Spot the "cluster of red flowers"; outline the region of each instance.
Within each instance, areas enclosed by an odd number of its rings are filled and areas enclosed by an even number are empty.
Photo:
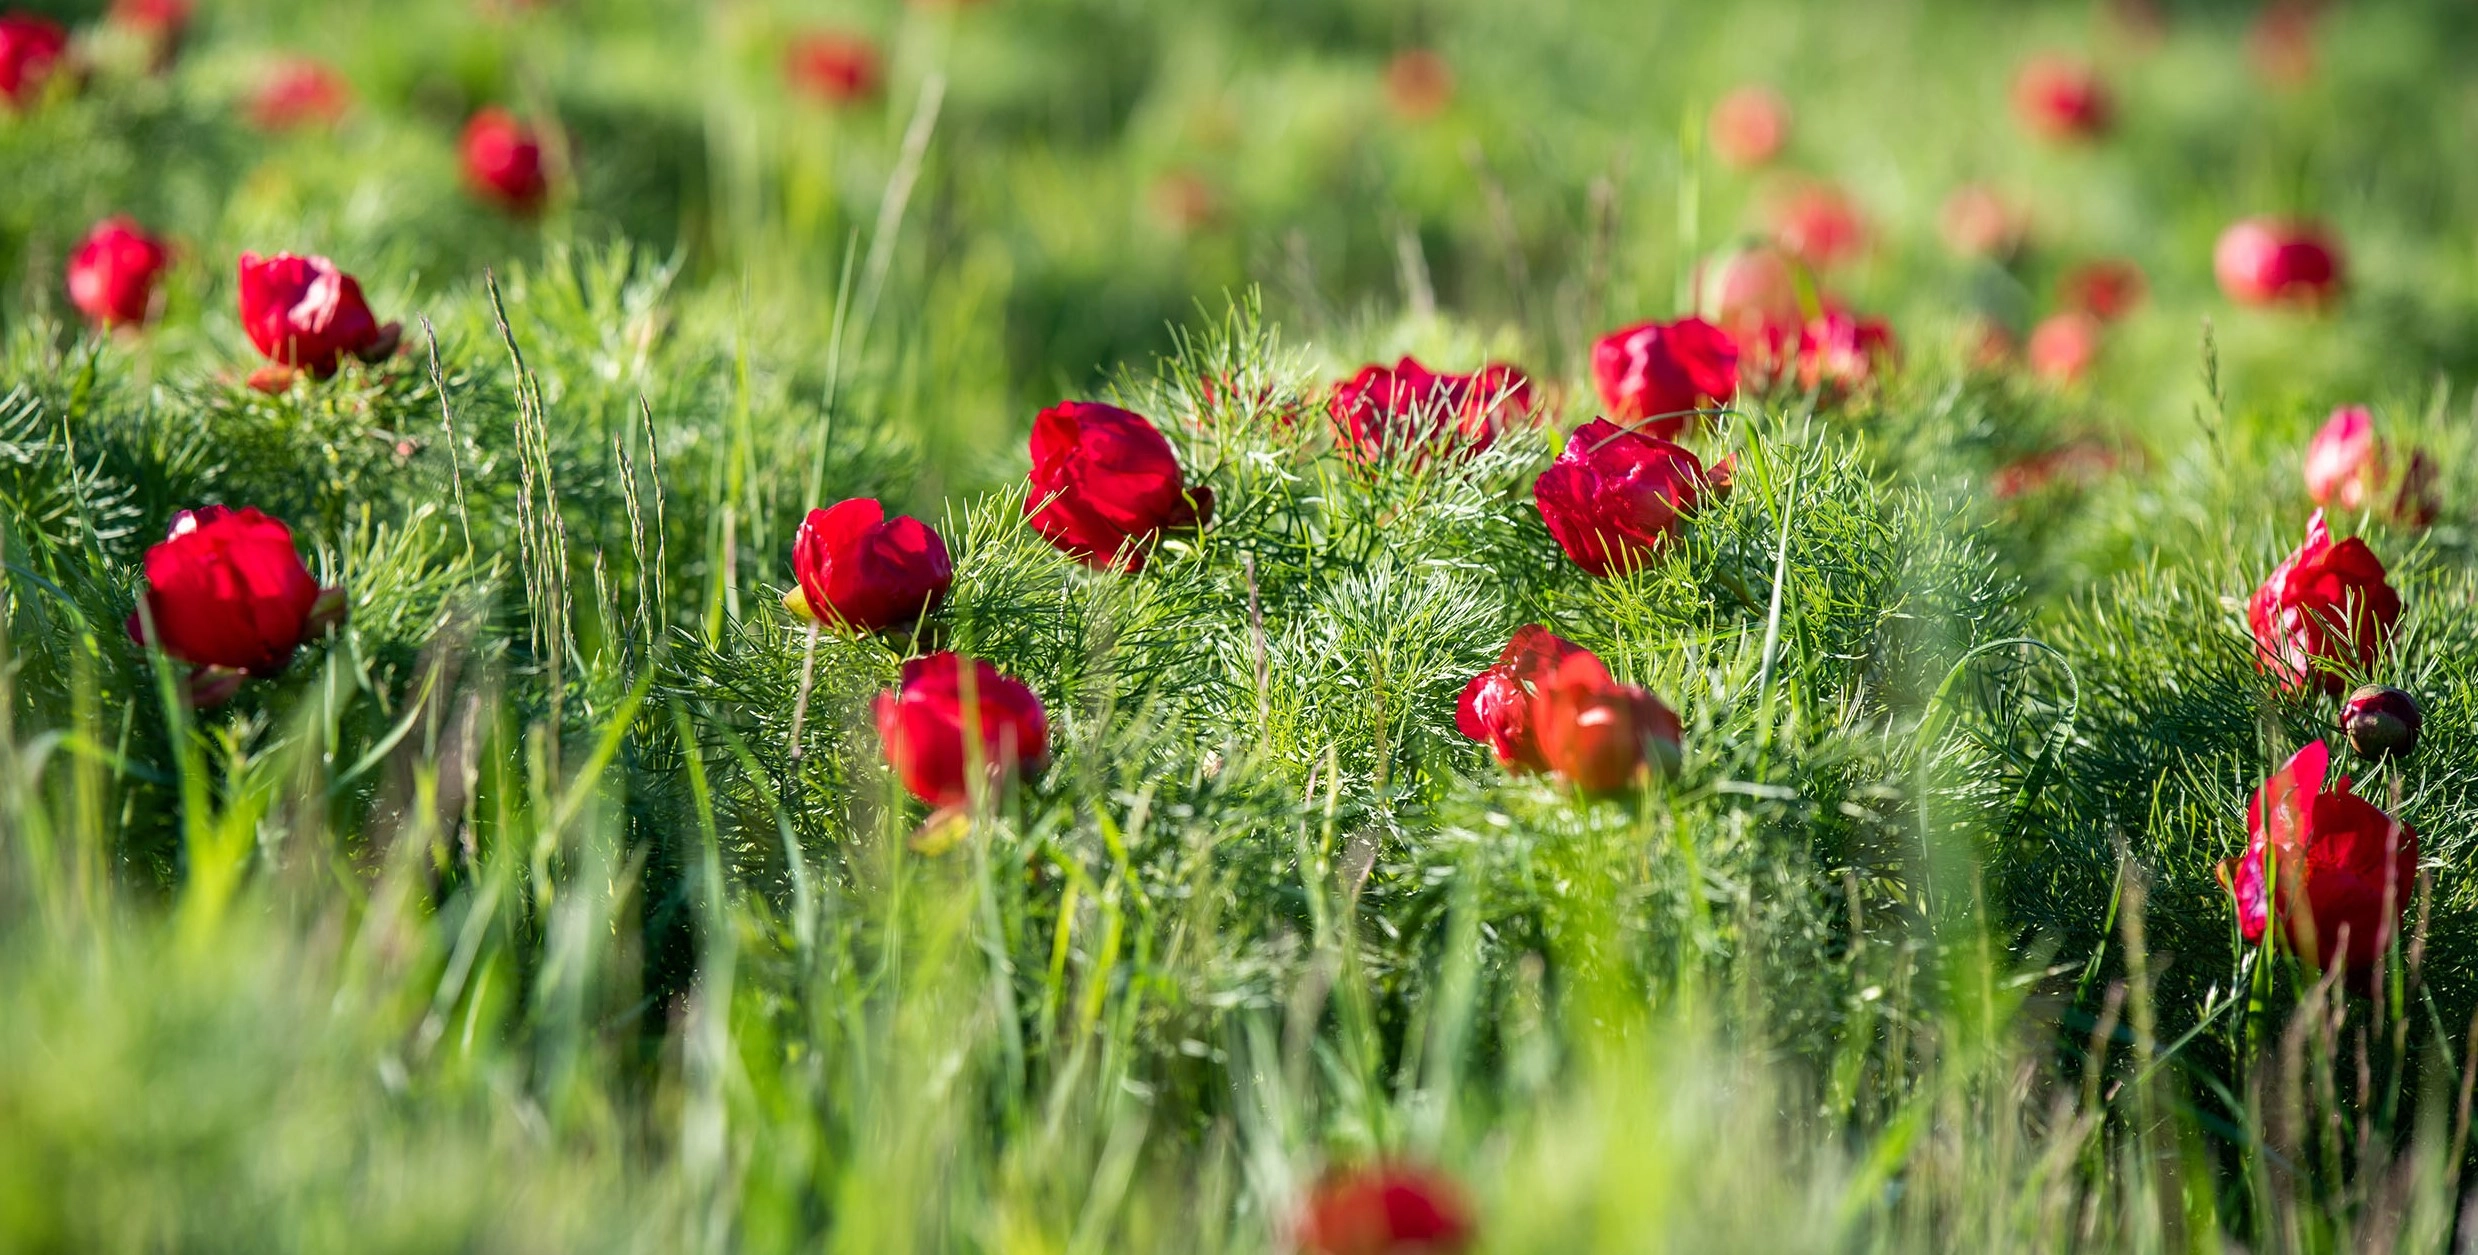
[[[1502,765],[1516,772],[1548,772],[1587,794],[1612,794],[1675,772],[1681,761],[1682,724],[1674,712],[1642,688],[1617,681],[1599,656],[1534,624],[1518,629],[1495,665],[1468,682],[1457,705],[1456,724],[1462,735],[1489,746]]]

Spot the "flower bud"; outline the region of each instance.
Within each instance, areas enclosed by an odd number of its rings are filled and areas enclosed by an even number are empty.
[[[2352,692],[2342,710],[2341,725],[2349,746],[2360,758],[2375,761],[2387,758],[2407,759],[2414,753],[2424,720],[2419,705],[2411,694],[2398,688],[2368,684]]]

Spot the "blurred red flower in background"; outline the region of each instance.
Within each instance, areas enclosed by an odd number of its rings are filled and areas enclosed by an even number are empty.
[[[1422,121],[1440,114],[1452,101],[1455,90],[1454,75],[1443,57],[1432,50],[1415,48],[1400,52],[1391,59],[1384,74],[1387,101],[1395,113],[1406,120]]]
[[[2115,321],[2131,313],[2147,295],[2147,282],[2140,267],[2128,259],[2101,259],[2082,264],[2067,272],[2058,283],[2058,301],[2064,308],[2084,312],[2103,322]]]
[[[868,100],[878,95],[883,87],[883,65],[875,45],[861,35],[837,31],[812,31],[793,38],[786,52],[785,77],[797,91],[827,104],[840,105]]]
[[[2054,383],[2067,384],[2079,381],[2097,359],[2101,345],[2102,327],[2092,315],[2076,310],[2068,310],[2043,319],[2033,330],[2028,342],[2026,354],[2032,372]]]
[[[1468,681],[1457,703],[1456,726],[1463,736],[1490,746],[1500,764],[1511,770],[1537,772],[1549,770],[1535,735],[1533,709],[1537,688],[1546,675],[1571,654],[1589,652],[1534,623],[1519,628],[1504,648],[1496,664]]]
[[[1785,147],[1793,120],[1790,106],[1776,91],[1759,84],[1747,84],[1729,91],[1713,106],[1709,122],[1710,140],[1714,153],[1726,164],[1743,170],[1769,163]]]
[[[148,318],[155,290],[171,256],[166,245],[127,216],[115,216],[96,224],[68,261],[66,281],[72,304],[98,326],[109,327],[141,324]]]
[[[1607,794],[1630,788],[1648,775],[1659,778],[1675,772],[1681,760],[1682,725],[1676,714],[1641,687],[1617,682],[1597,655],[1579,651],[1560,660],[1541,681],[1532,716],[1542,756],[1552,772],[1584,793]]]
[[[1467,1248],[1474,1237],[1474,1220],[1458,1186],[1438,1173],[1401,1165],[1388,1165],[1329,1176],[1312,1190],[1297,1224],[1297,1243],[1304,1255],[1453,1255]]]
[[[461,155],[466,182],[478,196],[512,212],[528,215],[539,211],[548,197],[549,181],[543,146],[535,130],[504,109],[493,107],[480,110],[469,121],[461,138]]]
[[[22,107],[33,100],[68,53],[68,32],[58,24],[43,17],[14,13],[0,15],[0,99],[12,107]]]
[[[292,58],[272,68],[253,93],[247,110],[253,124],[264,130],[277,131],[334,124],[351,107],[352,89],[338,73],[314,59]]]
[[[2231,225],[2220,238],[2214,252],[2215,274],[2226,296],[2242,304],[2261,305],[2280,303],[2314,306],[2326,303],[2338,293],[2343,279],[2343,262],[2337,242],[2318,224],[2256,216]]]
[[[2092,140],[2105,134],[2113,122],[2113,101],[2097,70],[2087,62],[2054,52],[2033,57],[2020,69],[2012,91],[2016,113],[2033,133],[2052,140]]]
[[[243,328],[259,351],[275,363],[322,377],[333,373],[345,355],[375,361],[393,353],[401,330],[399,323],[379,324],[367,304],[356,279],[323,257],[280,253],[264,258],[246,251],[239,257],[239,307]]]
[[[1940,208],[1938,219],[1940,234],[1947,247],[1959,256],[2004,259],[2018,252],[2028,233],[2027,217],[1998,193],[1982,184],[1967,184],[1951,193]]]
[[[1816,270],[1828,270],[1857,257],[1868,245],[1868,230],[1854,202],[1836,185],[1818,180],[1797,180],[1774,190],[1767,199],[1773,238],[1785,251]]]

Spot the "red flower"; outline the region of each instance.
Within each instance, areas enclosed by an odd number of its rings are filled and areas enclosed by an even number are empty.
[[[1857,256],[1868,244],[1868,230],[1854,203],[1840,188],[1828,183],[1802,180],[1771,196],[1769,212],[1776,243],[1815,270],[1828,270]]]
[[[1115,566],[1133,573],[1144,566],[1147,549],[1163,530],[1200,525],[1209,518],[1214,496],[1207,486],[1188,488],[1169,442],[1149,420],[1126,410],[1100,403],[1065,401],[1039,414],[1029,439],[1032,464],[1026,508],[1033,529],[1073,556],[1097,567]]]
[[[1459,1189],[1452,1180],[1433,1172],[1395,1164],[1330,1176],[1313,1189],[1298,1224],[1297,1243],[1304,1255],[1454,1255],[1470,1246],[1475,1224]]]
[[[480,109],[471,119],[462,134],[461,151],[464,174],[469,187],[479,196],[515,213],[532,214],[541,208],[548,195],[549,183],[542,144],[535,130],[501,108]]]
[[[2097,318],[2079,311],[2068,311],[2050,316],[2033,329],[2027,348],[2029,364],[2035,373],[2054,383],[2069,384],[2082,379],[2100,351],[2101,328]]]
[[[254,508],[207,507],[175,514],[168,539],[149,548],[144,558],[145,600],[156,644],[168,655],[196,666],[229,669],[263,677],[281,672],[305,639],[342,615],[342,590],[322,590],[300,560],[289,527]],[[147,641],[143,620],[134,613],[127,622],[132,639]]]
[[[2015,82],[2013,96],[2017,114],[2034,133],[2051,140],[2090,140],[2107,132],[2113,117],[2112,101],[2104,83],[2090,64],[2062,55],[2050,54],[2035,57],[2024,65]]]
[[[2284,303],[2312,306],[2322,304],[2336,295],[2343,280],[2343,262],[2336,242],[2316,224],[2259,217],[2242,220],[2228,228],[2219,239],[2214,254],[2215,272],[2223,292],[2232,300],[2249,305]]]
[[[1750,386],[1766,378],[1795,345],[1803,321],[1800,266],[1784,253],[1771,247],[1755,247],[1728,255],[1715,264],[1699,283],[1706,307],[1713,311],[1712,320],[1740,349],[1739,382]]]
[[[1442,56],[1428,49],[1410,49],[1397,54],[1389,63],[1384,77],[1388,103],[1398,116],[1411,121],[1424,121],[1443,111],[1452,102],[1455,86],[1453,73]]]
[[[1543,758],[1553,772],[1584,793],[1606,794],[1629,788],[1647,773],[1662,776],[1675,770],[1681,757],[1682,726],[1676,714],[1640,687],[1617,683],[1597,656],[1579,651],[1564,658],[1541,680],[1533,711],[1535,731]]]
[[[2147,292],[2146,278],[2139,266],[2129,260],[2104,259],[2087,263],[2068,272],[2059,282],[2058,293],[2060,304],[2069,309],[2079,310],[2103,322],[2111,322],[2125,316],[2141,303]]]
[[[1043,704],[1029,687],[983,660],[971,662],[971,695],[964,694],[963,659],[947,651],[906,662],[899,688],[878,695],[874,716],[888,762],[910,793],[935,807],[955,807],[969,798],[967,727],[977,732],[977,758],[992,788],[1039,771],[1048,762],[1049,732]]]
[[[2337,502],[2345,510],[2361,510],[2382,481],[2383,449],[2370,411],[2361,405],[2336,409],[2311,440],[2304,461],[2304,476],[2309,496],[2319,507]]]
[[[794,609],[826,623],[872,632],[908,623],[935,609],[945,599],[954,578],[950,556],[942,537],[925,523],[905,515],[888,519],[883,504],[872,498],[854,498],[809,513],[796,534],[793,562],[799,589],[785,600]]]
[[[2248,807],[2249,841],[2241,858],[2220,864],[2219,876],[2236,904],[2242,933],[2249,943],[2261,943],[2272,915],[2281,916],[2291,948],[2310,965],[2324,967],[2343,962],[2357,971],[2371,967],[2387,951],[2415,885],[2419,845],[2415,830],[2353,794],[2347,775],[2331,793],[2322,790],[2330,752],[2320,739],[2302,748],[2258,789]]]
[[[1423,458],[1438,450],[1472,454],[1487,449],[1507,422],[1531,420],[1537,401],[1529,378],[1512,366],[1493,363],[1472,374],[1435,373],[1407,355],[1391,368],[1371,363],[1337,386],[1327,404],[1345,455],[1363,462],[1412,451]]]
[[[0,101],[13,108],[25,106],[35,98],[67,52],[68,38],[66,30],[48,19],[24,14],[0,14]]]
[[[1957,256],[2007,258],[2019,250],[2028,229],[2024,215],[1991,188],[1971,183],[1955,190],[1944,202],[1939,213],[1939,230],[1946,244]]]
[[[133,219],[119,215],[98,223],[72,255],[65,274],[72,304],[98,326],[136,325],[147,320],[157,282],[169,261],[169,251],[163,242],[145,232]]]
[[[1861,388],[1874,380],[1879,366],[1897,351],[1889,325],[1878,319],[1859,318],[1841,311],[1831,311],[1807,323],[1800,333],[1798,349],[1798,376],[1800,387],[1830,396]]]
[[[1456,727],[1465,737],[1489,745],[1502,765],[1512,770],[1537,772],[1549,769],[1535,736],[1533,712],[1536,689],[1543,678],[1568,656],[1589,652],[1534,623],[1517,629],[1495,665],[1468,681],[1457,704]]]
[[[2386,644],[2401,611],[2400,598],[2387,582],[2383,565],[2361,539],[2353,537],[2334,545],[2320,509],[2309,520],[2305,541],[2271,575],[2249,600],[2248,621],[2257,646],[2258,665],[2291,690],[2310,685],[2336,696],[2342,690],[2344,670],[2370,668]]]
[[[379,324],[366,303],[357,281],[325,258],[280,253],[263,259],[245,251],[239,258],[239,302],[242,324],[253,344],[273,362],[321,377],[332,374],[345,354],[373,361],[392,353],[401,330],[399,323]]]
[[[1571,434],[1561,454],[1535,482],[1535,502],[1547,526],[1569,557],[1587,572],[1604,577],[1635,569],[1658,550],[1683,516],[1693,513],[1709,485],[1704,469],[1692,452],[1668,441],[1597,418]]]
[[[883,69],[879,53],[872,43],[858,35],[832,31],[815,31],[798,36],[790,43],[785,62],[785,76],[795,89],[821,102],[838,106],[875,98],[883,87]]]
[[[262,81],[250,100],[249,113],[253,124],[264,130],[279,131],[311,126],[327,126],[337,122],[351,105],[352,92],[342,77],[322,63],[306,58],[295,58],[279,64]]]
[[[2414,754],[2423,724],[2423,713],[2413,695],[2399,688],[2367,684],[2352,692],[2343,705],[2340,722],[2347,743],[2359,757],[2372,761],[2394,757],[2405,759]]]
[[[1595,343],[1592,360],[1595,383],[1611,418],[1658,436],[1670,437],[1694,423],[1700,406],[1724,404],[1738,389],[1737,345],[1725,332],[1700,318],[1688,317],[1667,324],[1648,322],[1614,331]]]
[[[1786,143],[1792,120],[1790,106],[1778,93],[1762,85],[1750,84],[1733,89],[1716,103],[1709,118],[1712,149],[1725,164],[1744,169],[1760,166],[1775,158]]]

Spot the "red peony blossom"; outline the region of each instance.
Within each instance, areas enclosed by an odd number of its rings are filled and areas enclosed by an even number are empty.
[[[1453,1255],[1469,1247],[1476,1224],[1458,1186],[1439,1173],[1393,1164],[1330,1176],[1315,1187],[1297,1224],[1297,1244],[1303,1255]]]
[[[2319,740],[2304,746],[2262,784],[2248,805],[2249,840],[2243,856],[2219,866],[2220,879],[2236,904],[2241,930],[2248,943],[2261,943],[2273,915],[2280,915],[2290,947],[2309,965],[2322,968],[2342,963],[2359,972],[2372,967],[2389,948],[2415,886],[2419,846],[2415,830],[2352,793],[2345,774],[2331,792],[2322,788],[2330,757],[2327,745]]]
[[[1465,737],[1489,745],[1502,765],[1517,772],[1541,772],[1549,769],[1535,735],[1533,713],[1536,691],[1541,681],[1569,655],[1588,652],[1535,623],[1518,628],[1501,653],[1497,664],[1468,681],[1457,704],[1456,727]]]
[[[1371,364],[1336,386],[1328,404],[1343,454],[1358,461],[1371,461],[1408,452],[1425,457],[1437,452],[1474,453],[1487,449],[1507,423],[1531,421],[1537,403],[1532,383],[1520,370],[1505,364],[1491,364],[1472,374],[1437,373],[1407,355],[1392,367]]]
[[[1214,496],[1208,486],[1188,488],[1169,442],[1149,420],[1126,410],[1100,403],[1064,401],[1038,415],[1029,441],[1032,463],[1026,509],[1032,527],[1064,551],[1096,567],[1115,567],[1131,572],[1143,569],[1147,550],[1163,530],[1202,525],[1210,516]]]
[[[263,677],[280,672],[307,638],[342,616],[343,591],[321,589],[299,557],[289,527],[255,509],[209,506],[176,514],[166,540],[149,548],[144,559],[146,613],[152,620],[153,641],[169,656],[203,668],[221,668]],[[147,643],[146,620],[134,613],[127,622],[132,639]]]
[[[1694,424],[1699,407],[1724,404],[1738,390],[1737,345],[1724,331],[1700,318],[1688,317],[1668,323],[1646,322],[1610,333],[1595,344],[1591,361],[1596,385],[1610,418],[1667,439]]]
[[[2317,506],[2337,504],[2348,511],[2364,508],[2382,482],[2384,451],[2370,411],[2361,405],[2336,409],[2309,442],[2304,464],[2304,476],[2309,496]]]
[[[1786,251],[1815,270],[1828,270],[1857,257],[1868,245],[1868,230],[1855,204],[1839,187],[1820,181],[1800,181],[1774,193],[1768,200],[1773,239]]]
[[[2113,120],[2113,106],[2109,92],[2092,65],[2057,53],[2035,57],[2025,64],[2016,78],[2012,97],[2017,114],[2032,132],[2050,140],[2092,140],[2106,133]]]
[[[2343,261],[2337,243],[2318,225],[2255,216],[2234,224],[2219,238],[2214,255],[2215,272],[2221,288],[2230,299],[2246,305],[2292,304],[2308,306],[2322,305],[2337,295],[2343,280]]]
[[[2140,305],[2147,292],[2147,284],[2141,268],[2131,261],[2122,259],[2103,259],[2086,263],[2068,272],[2058,283],[2059,302],[2066,308],[2083,312],[2103,322],[2119,320]]]
[[[1880,319],[1861,318],[1839,311],[1830,311],[1806,324],[1800,333],[1797,357],[1797,374],[1800,387],[1831,397],[1862,388],[1875,380],[1879,368],[1896,353],[1897,347],[1889,326]]]
[[[399,323],[379,324],[367,305],[356,280],[323,257],[280,253],[263,259],[247,251],[239,257],[239,302],[242,324],[252,343],[273,362],[321,377],[333,374],[344,355],[376,361],[392,353],[402,330]]]
[[[793,562],[798,589],[785,599],[788,606],[823,622],[869,632],[911,623],[944,601],[954,579],[951,558],[942,537],[928,525],[910,516],[888,517],[881,501],[857,497],[809,513],[796,534]]]
[[[1790,106],[1778,93],[1765,86],[1752,84],[1735,88],[1716,102],[1710,117],[1710,134],[1713,151],[1725,164],[1743,169],[1761,166],[1775,158],[1786,144],[1792,121]]]
[[[1961,257],[2008,258],[2018,251],[2029,231],[2025,215],[1995,191],[1981,184],[1968,184],[1951,192],[1940,209],[1938,222],[1941,235],[1948,248]]]
[[[68,32],[58,24],[45,18],[24,14],[0,14],[0,102],[14,109],[31,103],[68,53]]]
[[[2258,666],[2277,677],[2284,688],[2315,687],[2337,697],[2344,683],[2343,670],[2370,668],[2387,643],[2401,610],[2400,598],[2387,582],[2385,568],[2361,538],[2354,537],[2333,544],[2321,509],[2310,518],[2305,540],[2249,599],[2248,621],[2257,646]]]
[[[1675,771],[1681,759],[1682,726],[1676,714],[1642,688],[1616,682],[1600,659],[1586,651],[1563,658],[1540,682],[1532,714],[1541,755],[1555,774],[1584,793],[1608,794],[1633,786],[1646,775],[1663,776]]]
[[[168,247],[126,216],[115,216],[97,224],[69,259],[66,277],[71,303],[99,327],[135,326],[147,321],[158,282],[170,259]]]
[[[2035,327],[2028,342],[2027,355],[2031,369],[2041,377],[2058,384],[2079,382],[2099,355],[2102,329],[2097,318],[2079,311],[2068,311],[2050,316]]]
[[[940,808],[962,806],[970,797],[970,757],[976,756],[992,790],[1040,771],[1049,757],[1049,731],[1043,704],[1029,687],[985,661],[971,661],[970,694],[965,694],[964,660],[949,651],[907,661],[899,688],[878,695],[874,714],[887,761],[906,788],[923,801]],[[977,750],[968,749],[967,728],[976,732]]]
[[[845,105],[872,99],[882,91],[884,77],[882,61],[876,46],[861,35],[836,31],[813,31],[794,38],[786,52],[785,77],[798,92],[829,105]]]
[[[1410,49],[1397,54],[1389,63],[1385,76],[1387,102],[1398,116],[1411,121],[1427,120],[1442,112],[1452,101],[1455,89],[1454,74],[1442,56],[1428,49]]]
[[[543,146],[535,130],[504,109],[493,107],[479,110],[465,127],[460,144],[464,176],[469,187],[479,196],[512,212],[529,215],[539,211],[548,197],[549,183]]]
[[[294,58],[277,65],[261,82],[250,100],[248,111],[253,124],[263,130],[278,131],[334,125],[349,108],[353,97],[349,86],[341,76],[321,62],[307,58]]]
[[[1658,550],[1683,517],[1693,514],[1711,485],[1702,465],[1691,451],[1665,440],[1597,418],[1571,434],[1561,455],[1535,482],[1535,502],[1549,530],[1572,561],[1592,575],[1606,577],[1634,570]]]

